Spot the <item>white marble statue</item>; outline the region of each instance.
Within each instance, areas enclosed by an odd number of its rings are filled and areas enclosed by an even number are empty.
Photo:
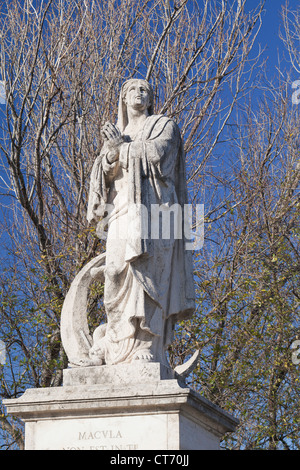
[[[107,122],[102,130],[104,143],[101,153],[97,158],[92,169],[87,217],[90,223],[97,225],[99,235],[103,226],[102,221],[104,216],[108,227],[105,253],[92,260],[75,279],[66,299],[62,314],[62,335],[63,343],[71,365],[109,365],[138,360],[159,362],[167,365],[165,352],[172,339],[175,322],[190,318],[194,310],[194,286],[191,253],[185,246],[184,230],[179,231],[180,237],[171,232],[169,237],[153,236],[154,208],[159,208],[161,212],[171,207],[183,208],[187,201],[184,153],[179,129],[175,122],[167,117],[153,114],[153,91],[147,80],[131,79],[123,84],[120,94],[117,125]],[[98,327],[91,338],[87,325],[86,314],[82,314],[90,281],[98,278],[104,280],[104,304],[108,322]],[[183,225],[183,211],[175,222]]]

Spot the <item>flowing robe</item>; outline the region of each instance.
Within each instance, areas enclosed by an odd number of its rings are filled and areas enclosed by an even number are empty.
[[[118,161],[109,164],[107,158],[108,151],[105,145],[93,166],[88,209],[88,220],[95,223],[99,222],[107,210],[106,220],[108,224],[106,255],[104,301],[107,317],[107,323],[105,337],[105,362],[109,364],[130,361],[136,351],[150,345],[155,360],[164,362],[164,350],[171,341],[175,322],[190,318],[194,310],[194,286],[191,251],[185,249],[184,216],[183,206],[188,203],[187,194],[183,145],[178,127],[174,121],[160,114],[147,117],[143,126],[132,141],[128,138],[121,146]],[[175,222],[180,224],[179,237],[173,233],[167,238],[153,236],[153,226],[157,225],[159,219],[154,216],[153,207],[168,211],[173,206],[181,209]]]

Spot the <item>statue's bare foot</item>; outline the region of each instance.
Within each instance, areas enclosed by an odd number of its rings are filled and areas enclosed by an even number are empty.
[[[133,356],[132,360],[139,360],[147,362],[149,362],[153,361],[153,356],[149,349],[142,349],[140,350],[138,350]]]

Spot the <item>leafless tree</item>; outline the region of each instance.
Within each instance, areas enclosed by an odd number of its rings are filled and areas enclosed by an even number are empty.
[[[289,59],[292,66],[299,76],[300,73],[300,57],[299,53],[300,41],[300,9],[292,10],[290,7],[288,1],[282,8],[283,30],[281,34],[281,37],[285,44]]]

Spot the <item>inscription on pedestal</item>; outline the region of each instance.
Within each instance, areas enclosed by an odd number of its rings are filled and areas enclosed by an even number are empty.
[[[93,432],[89,431],[79,431],[76,441],[80,441],[81,445],[63,447],[62,450],[138,450],[138,444],[127,444],[123,442],[123,437],[120,430],[115,431],[111,429],[105,430],[98,430]],[[107,443],[111,440],[111,444]],[[107,444],[103,444],[104,441]]]
[[[27,423],[27,436],[30,436],[27,441],[26,448],[64,450],[136,450],[145,448],[145,442],[148,442],[148,449],[159,448],[164,448],[166,444],[166,439],[167,417],[164,415],[126,416],[122,418],[118,417],[93,418],[50,420]]]

